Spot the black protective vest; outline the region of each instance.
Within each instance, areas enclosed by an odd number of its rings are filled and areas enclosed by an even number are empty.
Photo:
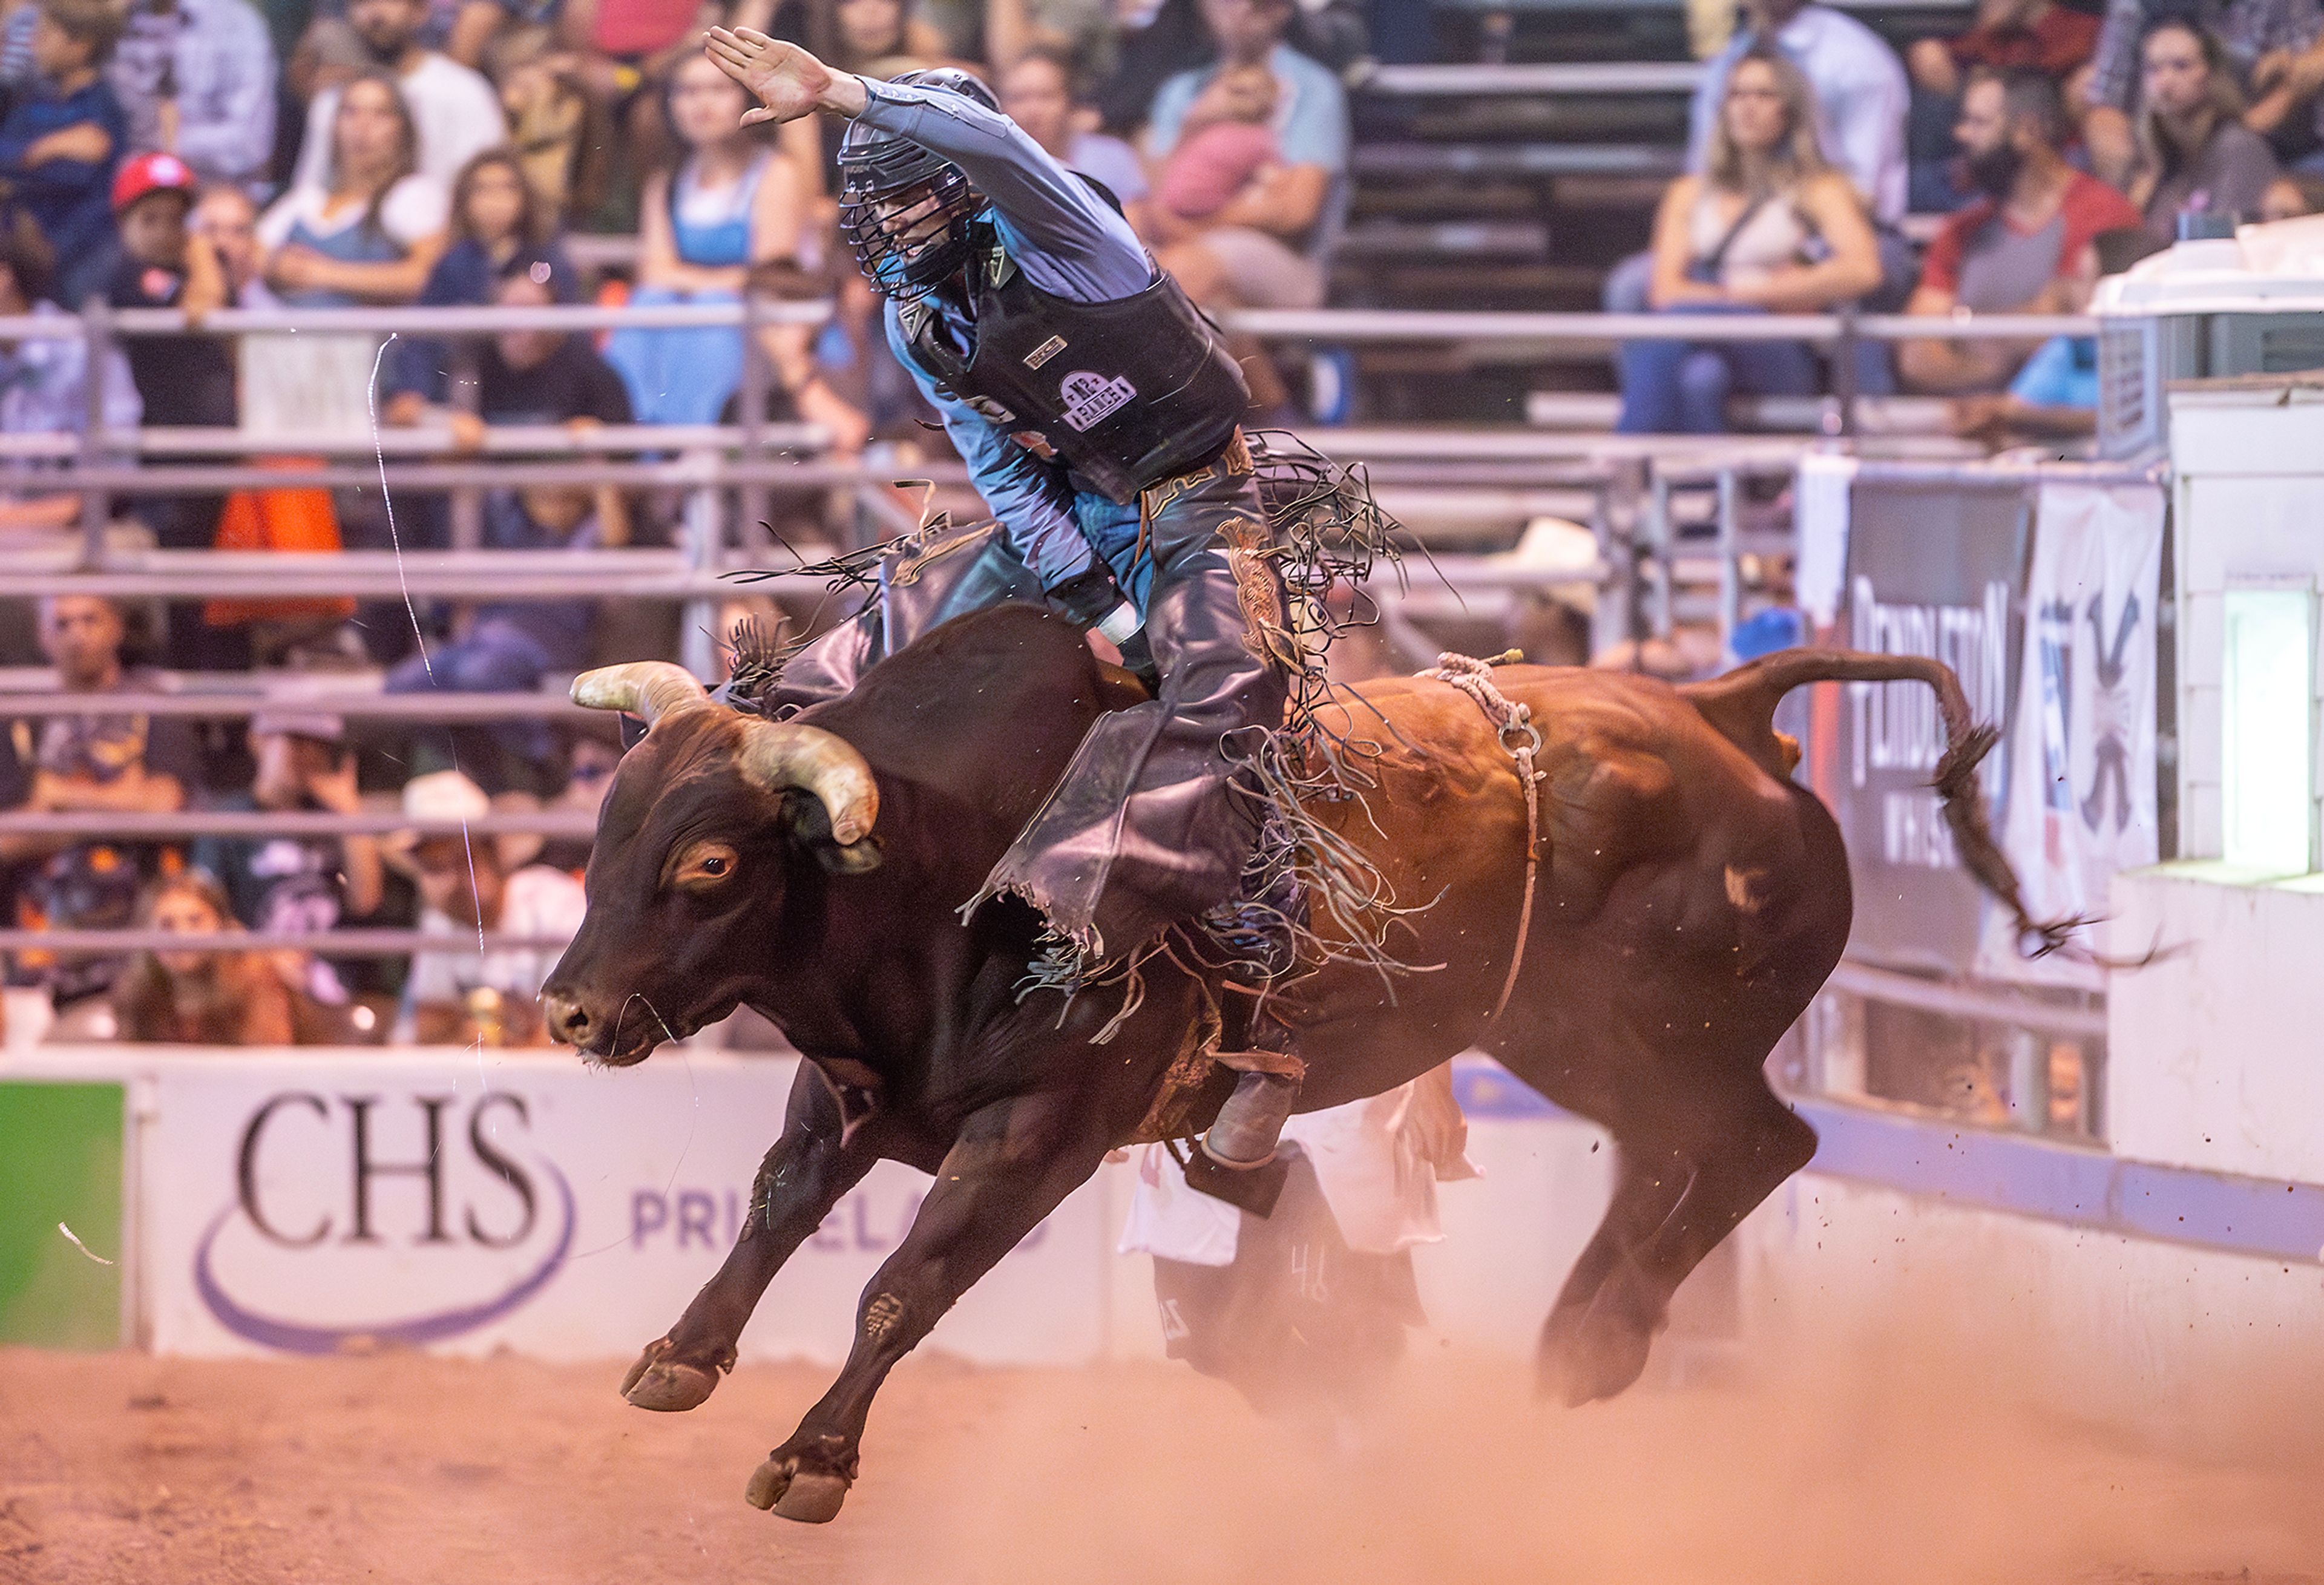
[[[976,226],[968,286],[973,349],[964,362],[936,325],[935,304],[925,299],[904,306],[899,317],[913,357],[946,392],[966,402],[1038,456],[1061,460],[1118,503],[1133,502],[1142,489],[1209,463],[1230,441],[1250,401],[1241,372],[1193,303],[1167,272],[1131,297],[1092,305],[1055,297],[1033,286],[1007,255],[989,225]]]

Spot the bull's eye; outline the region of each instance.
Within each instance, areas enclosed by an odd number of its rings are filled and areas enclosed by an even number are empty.
[[[715,842],[703,842],[696,844],[683,854],[673,873],[673,882],[681,888],[700,889],[715,885],[733,875],[739,867],[739,854],[730,844]]]

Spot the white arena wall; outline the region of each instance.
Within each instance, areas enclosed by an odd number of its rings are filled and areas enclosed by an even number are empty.
[[[158,1352],[200,1357],[312,1354],[405,1345],[474,1356],[506,1349],[549,1359],[625,1356],[668,1328],[733,1242],[759,1161],[779,1133],[796,1061],[669,1050],[632,1071],[591,1072],[567,1055],[448,1050],[392,1053],[224,1052],[106,1047],[14,1054],[0,1059],[0,1079],[123,1082],[131,1120],[125,1299],[135,1338]],[[1443,1192],[1448,1241],[1423,1256],[1442,1331],[1457,1344],[1522,1351],[1604,1205],[1608,1159],[1594,1129],[1567,1118],[1480,1116],[1470,1149],[1487,1177]],[[1147,1260],[1114,1253],[1133,1184],[1131,1164],[1112,1164],[1074,1195],[941,1322],[929,1345],[981,1363],[1065,1363],[1161,1350]],[[745,1357],[837,1362],[844,1355],[861,1292],[908,1223],[927,1178],[890,1162],[849,1193],[778,1276],[741,1345]],[[1470,1082],[1508,1098],[1515,1086],[1481,1062]]]
[[[2314,1258],[2292,1261],[2202,1249],[1950,1203],[1849,1180],[1801,1174],[1741,1230],[1748,1338],[1753,1353],[1767,1362],[1923,1372],[1938,1381],[1966,1368],[1978,1375],[1970,1391],[1996,1384],[2060,1415],[2222,1451],[2246,1443],[2255,1399],[2309,1418],[2324,1388],[2324,1275]]]
[[[672,1322],[730,1243],[759,1160],[779,1130],[792,1062],[673,1050],[625,1073],[594,1072],[562,1055],[467,1050],[379,1054],[140,1052],[118,1048],[9,1054],[0,1080],[119,1079],[131,1098],[130,1205],[122,1258],[135,1338],[154,1351],[198,1357],[285,1356],[410,1346],[474,1356],[503,1350],[549,1359],[625,1359]],[[2061,1411],[2103,1420],[2200,1428],[2209,1385],[2262,1358],[2299,1368],[2300,1341],[2324,1332],[2324,1191],[2307,1184],[2127,1161],[2103,1152],[1821,1101],[1801,1101],[1826,1141],[1814,1168],[1779,1190],[1683,1293],[1655,1370],[1684,1375],[1704,1361],[1840,1359],[1895,1339],[1901,1319],[2034,1371]],[[1442,1187],[1446,1241],[1419,1252],[1422,1286],[1435,1332],[1457,1350],[1525,1359],[1560,1284],[1606,1203],[1611,1155],[1596,1129],[1551,1110],[1481,1058],[1458,1070],[1482,1180]],[[1075,1194],[939,1325],[929,1346],[979,1363],[1065,1364],[1160,1353],[1147,1261],[1115,1253],[1133,1168],[1116,1164]],[[846,1198],[775,1281],[742,1344],[746,1359],[838,1362],[862,1289],[904,1228],[927,1180],[891,1163]]]

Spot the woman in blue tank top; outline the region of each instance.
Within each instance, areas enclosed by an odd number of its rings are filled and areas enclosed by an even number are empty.
[[[650,178],[641,195],[641,257],[632,302],[641,305],[740,301],[751,266],[798,256],[808,189],[793,163],[739,122],[750,101],[717,68],[697,54],[682,63],[670,78],[664,102],[675,140],[687,151],[675,169]],[[742,346],[739,327],[693,329],[622,329],[612,336],[604,355],[624,378],[639,423],[714,424],[741,381]]]

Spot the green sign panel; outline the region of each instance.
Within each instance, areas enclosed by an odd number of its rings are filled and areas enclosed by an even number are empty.
[[[0,1343],[79,1349],[110,1349],[123,1342],[124,1089],[121,1084],[0,1080]],[[69,1228],[88,1251],[69,1240],[59,1225]]]

